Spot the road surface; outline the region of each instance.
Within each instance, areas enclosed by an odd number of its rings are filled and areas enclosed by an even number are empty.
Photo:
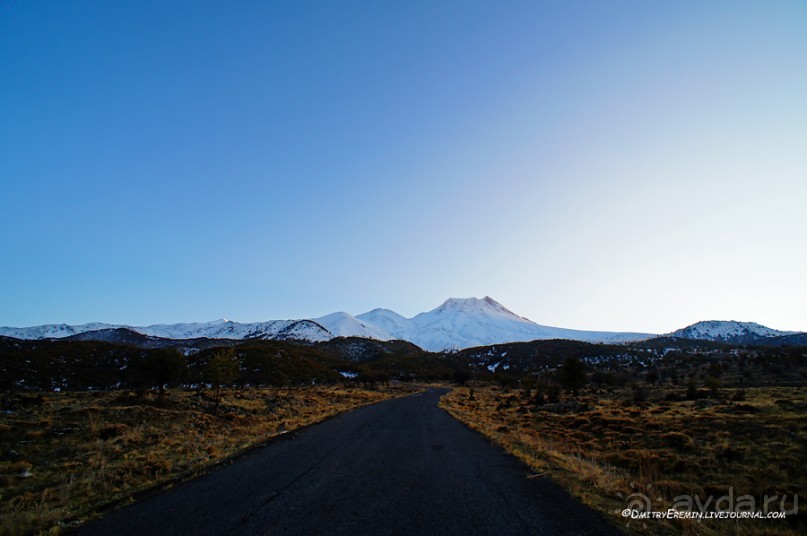
[[[208,474],[111,513],[77,531],[81,536],[176,535],[311,535],[321,534],[376,535],[619,534],[598,514],[580,504],[557,485],[545,478],[528,479],[529,468],[436,407],[443,390],[434,390],[361,408],[287,436]]]

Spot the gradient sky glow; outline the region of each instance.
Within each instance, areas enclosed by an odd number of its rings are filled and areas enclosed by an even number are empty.
[[[706,319],[755,321],[778,329],[807,330],[807,2],[660,2],[650,1],[398,2],[118,2],[2,2],[0,8],[0,326],[100,321],[138,325],[226,318],[239,321],[314,317],[341,310],[356,314],[381,306],[409,316],[436,306],[448,297],[490,296],[537,323],[579,329],[666,332]]]

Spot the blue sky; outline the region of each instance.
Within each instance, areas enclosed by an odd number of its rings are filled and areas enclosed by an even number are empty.
[[[246,321],[320,316],[340,309],[356,314],[380,306],[408,315],[433,308],[448,297],[490,296],[538,323],[574,328],[665,332],[702,319],[754,320],[779,329],[807,330],[807,4],[800,2],[5,2],[0,5],[0,267],[0,326],[99,321],[136,324],[227,319]]]

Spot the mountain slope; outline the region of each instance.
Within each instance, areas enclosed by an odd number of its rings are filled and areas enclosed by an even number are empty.
[[[164,339],[147,335],[125,328],[109,328],[83,332],[63,338],[63,340],[70,341],[87,341],[106,342],[140,347],[141,348],[161,347],[164,341],[170,341],[170,339]]]

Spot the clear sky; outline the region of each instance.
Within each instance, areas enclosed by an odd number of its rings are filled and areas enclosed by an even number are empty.
[[[20,326],[97,321],[136,324],[228,319],[243,321],[314,317],[341,310],[356,314],[381,306],[409,316],[436,306],[449,297],[490,296],[537,323],[580,329],[667,332],[704,319],[756,321],[780,329],[807,330],[807,3],[800,1],[527,1],[521,2],[427,1],[117,2],[6,1],[0,10],[0,325]]]

